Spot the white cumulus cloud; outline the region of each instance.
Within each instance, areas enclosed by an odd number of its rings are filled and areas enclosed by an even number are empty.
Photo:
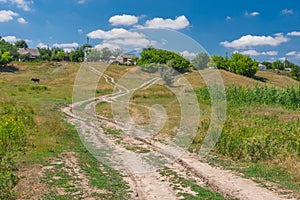
[[[230,42],[228,41],[221,42],[220,44],[225,47],[230,48],[242,49],[244,48],[256,46],[277,46],[281,44],[289,41],[289,38],[285,37],[282,33],[278,33],[273,36],[257,36],[249,35],[243,36],[240,38],[236,40]]]
[[[252,12],[248,13],[250,12],[245,12],[245,15],[248,16],[254,17],[260,15],[260,13],[258,12]]]
[[[183,15],[175,18],[177,19],[173,19],[175,20],[169,18],[167,19],[159,18],[155,18],[151,20],[147,20],[144,27],[147,28],[158,28],[156,29],[163,28],[167,28],[176,30],[183,29],[189,26],[190,24],[189,20]],[[139,28],[143,28],[143,26],[139,26]]]
[[[228,16],[226,18],[227,22],[228,21],[232,19],[232,17]]]
[[[77,31],[79,34],[83,34],[84,31],[82,29],[78,29]]]
[[[79,47],[79,44],[75,42],[71,43],[62,43],[60,44],[56,43],[52,46],[59,48],[75,48]]]
[[[122,15],[118,15],[112,16],[109,20],[110,23],[114,26],[121,25],[128,26],[133,25],[138,23],[139,18],[135,16],[131,15],[124,14]]]
[[[300,32],[294,31],[287,34],[289,36],[300,36]]]
[[[123,39],[117,39],[106,41],[108,43],[116,45],[127,46],[142,47],[153,46],[157,43],[154,41],[152,41],[145,38],[127,38]]]
[[[17,17],[18,15],[18,13],[16,13],[10,10],[0,10],[0,22],[6,22],[10,21],[14,19],[14,17]]]
[[[286,53],[286,56],[294,56],[298,53],[296,51],[293,51]]]
[[[294,14],[294,11],[291,9],[283,9],[281,12],[282,15],[290,15]]]
[[[22,24],[28,24],[28,22],[23,18],[18,18],[18,22]]]
[[[103,44],[99,44],[95,46],[95,49],[99,49],[100,50],[104,48],[109,48],[111,50],[121,49],[122,48],[118,45],[109,43],[101,43]]]
[[[85,0],[78,0],[77,3],[79,4],[83,4],[87,1]]]
[[[247,51],[238,52],[245,55],[256,56],[274,56],[278,55],[278,52],[276,51],[269,51],[259,52],[255,50],[245,50]]]
[[[48,45],[45,44],[41,42],[36,46],[39,48],[46,48],[44,49],[48,48]]]
[[[193,52],[190,52],[187,50],[184,51],[179,53],[184,57],[189,58],[194,58],[198,55],[197,54]]]
[[[8,42],[12,43],[18,41],[16,40],[20,40],[15,36],[6,36],[1,38]]]
[[[146,37],[142,34],[137,32],[131,32],[122,28],[115,28],[109,31],[104,31],[100,29],[98,30],[92,31],[86,35],[92,39],[109,39],[126,38],[142,38]]]
[[[0,2],[7,3],[9,3],[17,6],[17,8],[19,8],[25,11],[29,11],[31,10],[30,6],[31,6],[32,3],[33,5],[33,0],[0,0]]]

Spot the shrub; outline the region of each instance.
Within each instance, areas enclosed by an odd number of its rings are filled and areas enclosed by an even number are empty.
[[[0,122],[0,199],[4,199],[11,198],[13,194],[12,194],[11,190],[13,186],[17,183],[17,177],[13,171],[15,162],[14,160],[17,155],[25,151],[25,148],[28,144],[28,135],[29,131],[34,125],[32,116],[33,112],[31,108],[20,106],[10,102],[2,102],[0,108],[0,115],[1,113]]]
[[[170,51],[160,49],[150,48],[145,48],[141,54],[141,58],[137,61],[140,66],[152,64],[152,63],[159,64],[164,64],[168,65],[173,68],[179,72],[184,72],[188,71],[192,69],[192,66],[189,61],[178,54]]]
[[[47,86],[33,85],[35,86],[31,86],[30,89],[30,90],[39,91],[44,91],[48,90],[48,87]]]

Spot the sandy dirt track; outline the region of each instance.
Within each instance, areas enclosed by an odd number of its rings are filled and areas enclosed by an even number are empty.
[[[151,164],[146,163],[137,155],[129,151],[124,147],[127,145],[138,145],[143,148],[160,155],[164,155],[160,150],[165,148],[165,144],[160,143],[156,140],[150,138],[146,139],[127,135],[121,136],[122,143],[116,143],[117,139],[104,133],[103,126],[121,130],[121,125],[103,116],[97,115],[93,112],[97,104],[101,102],[110,102],[119,97],[128,93],[128,90],[123,86],[116,84],[113,78],[105,75],[106,82],[111,84],[118,88],[119,92],[113,95],[106,95],[77,102],[64,108],[63,112],[69,116],[69,122],[76,126],[80,133],[81,139],[90,146],[89,151],[96,152],[96,149],[111,148],[115,160],[119,161],[114,168],[127,176],[124,178],[129,184],[133,192],[132,199],[150,200],[159,199],[179,199],[178,194],[179,191],[174,189],[169,181],[163,178],[158,172],[154,170],[150,173],[143,173],[144,168],[151,171],[152,167]],[[177,174],[182,174],[188,178],[187,173],[192,174],[193,179],[197,179],[199,186],[208,185],[208,188],[216,191],[227,197],[245,200],[268,200],[285,199],[274,192],[260,186],[251,180],[240,177],[234,172],[213,167],[206,163],[197,156],[185,151],[184,151],[180,157],[176,159],[173,163],[169,163],[168,167]],[[152,80],[140,87],[147,87],[158,80]],[[140,168],[133,170],[132,162]],[[98,73],[93,67],[89,66],[89,70]],[[100,158],[101,154],[93,153],[96,158]],[[81,108],[80,111],[75,112],[76,108]],[[129,158],[132,163],[128,163]],[[139,170],[141,173],[135,173]]]

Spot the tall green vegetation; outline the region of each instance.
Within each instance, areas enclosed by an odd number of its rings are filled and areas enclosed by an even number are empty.
[[[261,86],[257,85],[252,88],[233,85],[226,88],[226,98],[228,102],[232,105],[240,106],[243,105],[255,105],[259,104],[270,105],[278,105],[288,109],[294,109],[292,110],[300,109],[300,86],[295,88],[296,87],[291,87],[283,89],[279,89],[275,87]],[[198,91],[199,100],[209,102],[210,98],[207,87],[202,87]]]
[[[106,47],[102,49],[92,49],[88,51],[87,57],[88,61],[94,62],[95,61],[105,61],[105,62],[109,61],[112,56],[115,57],[116,57],[123,52],[119,49],[114,50],[110,50],[110,49]]]
[[[224,130],[218,143],[217,148],[219,152],[234,159],[244,160],[245,159],[252,161],[273,159],[279,156],[300,156],[300,133],[298,129],[300,125],[298,120],[293,120],[289,122],[279,121],[277,116],[252,116],[248,119],[244,119],[240,121],[238,126],[234,125],[233,119],[229,116],[225,123]],[[300,109],[300,87],[294,88],[279,89],[274,87],[260,86],[258,85],[252,88],[232,85],[234,86],[226,87],[226,96],[229,109],[228,108],[229,115],[233,114],[239,116],[243,115],[241,109],[245,107],[254,106],[268,105],[272,106],[277,105],[281,106],[287,109],[298,110]],[[197,90],[197,94],[198,98],[201,103],[209,103],[210,99],[209,92],[206,86]],[[249,124],[243,124],[243,120],[249,120]]]
[[[208,64],[210,60],[210,58],[207,53],[203,52],[201,53],[200,53],[192,60],[192,64],[195,68],[196,69],[202,69],[207,68]]]
[[[212,55],[208,64],[208,66],[213,66],[218,68],[219,69],[229,70],[229,60],[227,56],[225,57],[224,57],[217,55]]]
[[[141,54],[141,58],[138,61],[139,66],[143,66],[154,63],[157,64],[163,64],[167,65],[177,71],[183,73],[181,72],[186,72],[192,69],[192,64],[191,66],[190,61],[184,58],[180,55],[176,53],[169,51],[160,49],[156,49],[151,47],[149,48],[145,48]]]
[[[12,61],[13,58],[14,57],[9,54],[11,53],[7,51],[2,53],[0,51],[0,67],[2,65],[6,65],[7,64],[11,61]]]
[[[267,69],[272,69],[272,63],[270,62],[265,61],[261,63],[263,64],[263,65],[267,67]]]
[[[21,106],[14,103],[8,102],[1,102],[0,105],[0,155],[0,199],[6,199],[11,198],[13,194],[12,194],[11,190],[13,186],[17,183],[18,177],[14,174],[15,164],[15,159],[19,154],[24,152],[28,143],[28,135],[29,131],[33,128],[33,111],[28,107]]]
[[[278,60],[272,63],[272,69],[284,70],[284,63]]]
[[[249,77],[254,77],[258,69],[258,65],[259,63],[257,61],[253,60],[248,56],[238,53],[232,53],[230,60],[226,55],[225,59],[224,57],[215,55],[211,56],[211,61],[207,64],[210,66],[215,66],[219,69],[223,69],[237,74]]]
[[[296,65],[295,64],[292,68],[291,73],[292,78],[296,80],[300,81],[300,67]]]
[[[249,77],[254,77],[258,69],[258,62],[251,59],[250,56],[246,56],[238,53],[233,53],[229,62],[230,64],[230,71],[237,74]]]
[[[22,40],[17,40],[19,41],[16,41],[14,45],[18,48],[28,48],[28,43],[27,45],[26,41]]]
[[[5,65],[7,64],[14,59],[17,59],[18,57],[17,47],[13,45],[1,38],[1,35],[0,37],[0,67],[1,65]]]

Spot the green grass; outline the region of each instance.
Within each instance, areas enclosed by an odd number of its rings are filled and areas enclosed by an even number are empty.
[[[225,157],[216,154],[208,156],[207,160],[211,165],[224,168],[226,169],[233,170],[240,172],[244,177],[249,178],[255,181],[263,186],[273,190],[281,189],[288,190],[287,193],[296,195],[300,196],[300,186],[299,181],[295,181],[295,175],[281,167],[277,164],[271,163],[273,162],[263,163],[237,162]]]
[[[7,102],[3,101],[5,102],[0,102],[0,199],[10,198],[14,196],[11,190],[18,180],[18,178],[14,171],[15,167],[16,159],[25,152],[29,144],[29,134],[31,133],[31,129],[34,127],[33,118],[33,112],[31,108],[23,105],[18,105],[13,102]]]
[[[243,173],[248,177],[253,177],[258,181],[264,179],[294,190],[299,190],[300,181],[300,169],[299,146],[300,138],[299,87],[299,83],[285,76],[281,76],[268,72],[258,74],[259,77],[266,78],[266,83],[221,71],[225,84],[229,90],[228,113],[223,133],[214,151],[219,157],[223,156],[231,160],[228,165]],[[25,148],[26,154],[19,156],[13,160],[18,168],[27,167],[37,164],[47,165],[50,157],[56,157],[64,151],[76,151],[82,168],[86,173],[92,186],[111,191],[107,194],[103,194],[98,198],[109,199],[128,199],[128,186],[123,182],[120,174],[113,170],[104,166],[99,169],[97,161],[85,150],[75,130],[65,123],[61,108],[72,102],[72,93],[75,77],[80,65],[72,63],[64,63],[60,64],[39,62],[30,63],[14,63],[20,70],[13,73],[2,73],[0,85],[1,91],[0,102],[15,102],[33,115],[35,125],[28,134],[28,143]],[[165,106],[169,119],[161,132],[165,135],[171,136],[175,134],[180,121],[180,107],[174,95],[157,84],[145,90],[135,91],[130,102],[134,105],[130,109],[130,113],[138,124],[149,124],[149,109],[145,108],[157,103]],[[198,134],[191,148],[198,150],[209,125],[211,111],[209,105],[209,98],[200,99],[201,114]],[[122,66],[111,66],[107,68],[106,74],[118,78],[134,68]],[[204,82],[196,71],[185,76],[195,88],[203,87]],[[102,77],[96,91],[96,95],[103,95],[113,91],[113,87],[106,83]],[[97,106],[97,112],[101,113],[112,118],[110,104],[102,103]],[[70,199],[73,197],[67,195],[61,196],[54,192],[50,192],[40,199]],[[63,177],[62,183],[54,182],[52,188],[69,182],[71,178],[66,176],[58,169],[57,174]],[[41,85],[36,85],[31,82],[32,77],[41,78]],[[107,134],[119,136],[119,131],[107,130]],[[6,177],[17,178],[6,169]],[[105,67],[94,65],[100,71],[104,71]],[[186,199],[193,198],[187,194],[182,194]],[[233,83],[244,87],[231,87]],[[48,181],[56,174],[49,174]],[[66,189],[72,191],[68,184],[66,184]],[[212,194],[203,191],[204,196]],[[210,198],[220,198],[213,196],[206,196]],[[210,70],[202,72],[210,74]],[[8,187],[12,188],[16,181]],[[267,88],[263,86],[276,86]],[[2,103],[1,108],[6,107]],[[200,187],[196,190],[202,191]],[[293,90],[290,86],[294,86]]]
[[[50,158],[58,157],[61,153],[67,151],[76,152],[79,157],[83,169],[90,180],[90,184],[97,188],[110,190],[109,194],[105,195],[113,200],[115,196],[120,199],[128,199],[128,188],[118,173],[108,167],[103,167],[105,172],[100,170],[98,161],[84,148],[75,129],[66,124],[64,114],[61,113],[61,108],[72,102],[72,92],[77,70],[79,69],[79,64],[69,63],[61,63],[64,67],[58,70],[61,66],[57,66],[51,63],[30,63],[14,63],[20,70],[14,73],[5,73],[1,74],[2,78],[0,100],[1,103],[0,110],[4,110],[7,102],[18,102],[17,105],[22,105],[28,113],[32,113],[35,126],[33,127],[28,135],[28,142],[25,153],[19,156],[13,160],[14,165],[13,169],[20,168],[26,168],[30,169],[31,166],[36,164],[47,165]],[[71,199],[70,195],[60,196],[55,192],[55,187],[64,187],[68,192],[74,189],[68,184],[73,178],[67,176],[60,167],[52,173],[46,175],[44,182],[49,183],[49,187],[52,191],[40,199]],[[4,176],[14,178],[13,182],[9,184],[9,192],[13,195],[12,187],[17,183],[17,177],[10,173],[6,168],[2,170],[8,173]],[[102,81],[98,88],[104,91],[107,91],[112,86],[104,85]],[[32,84],[31,77],[38,77],[41,81],[40,85]],[[58,176],[62,178],[58,180],[52,180],[53,176]],[[19,113],[12,116],[16,116],[23,117]],[[21,191],[25,193],[30,191]],[[114,73],[118,73],[116,69]],[[1,196],[4,193],[0,192]],[[23,120],[24,123],[28,123]]]
[[[89,179],[89,186],[99,189],[107,191],[107,194],[94,194],[94,196],[100,197],[104,199],[124,199],[124,200],[129,198],[129,188],[127,184],[123,180],[121,175],[116,171],[104,165],[100,165],[99,161],[94,158],[86,149],[78,136],[77,130],[70,126],[68,126],[68,133],[67,137],[69,142],[65,142],[67,149],[66,147],[65,151],[71,151],[75,152],[79,160],[79,164],[81,168]],[[54,191],[50,192],[49,195],[55,196],[55,188],[57,187],[65,189],[66,192],[70,192],[69,196],[76,191],[77,191],[76,186],[72,181],[77,180],[71,176],[63,170],[64,165],[57,165],[55,169],[47,173],[44,179],[48,184]],[[53,179],[53,177],[60,177],[60,179]],[[56,193],[57,197],[59,197]]]
[[[181,177],[171,170],[167,168],[160,170],[161,175],[169,178],[171,182],[174,189],[186,188],[189,188],[198,195],[195,196],[187,193],[181,192],[178,193],[178,196],[186,200],[212,200],[210,199],[219,200],[227,200],[228,198],[223,197],[223,196],[216,192],[210,190],[206,188],[202,188],[192,181],[186,179]]]

